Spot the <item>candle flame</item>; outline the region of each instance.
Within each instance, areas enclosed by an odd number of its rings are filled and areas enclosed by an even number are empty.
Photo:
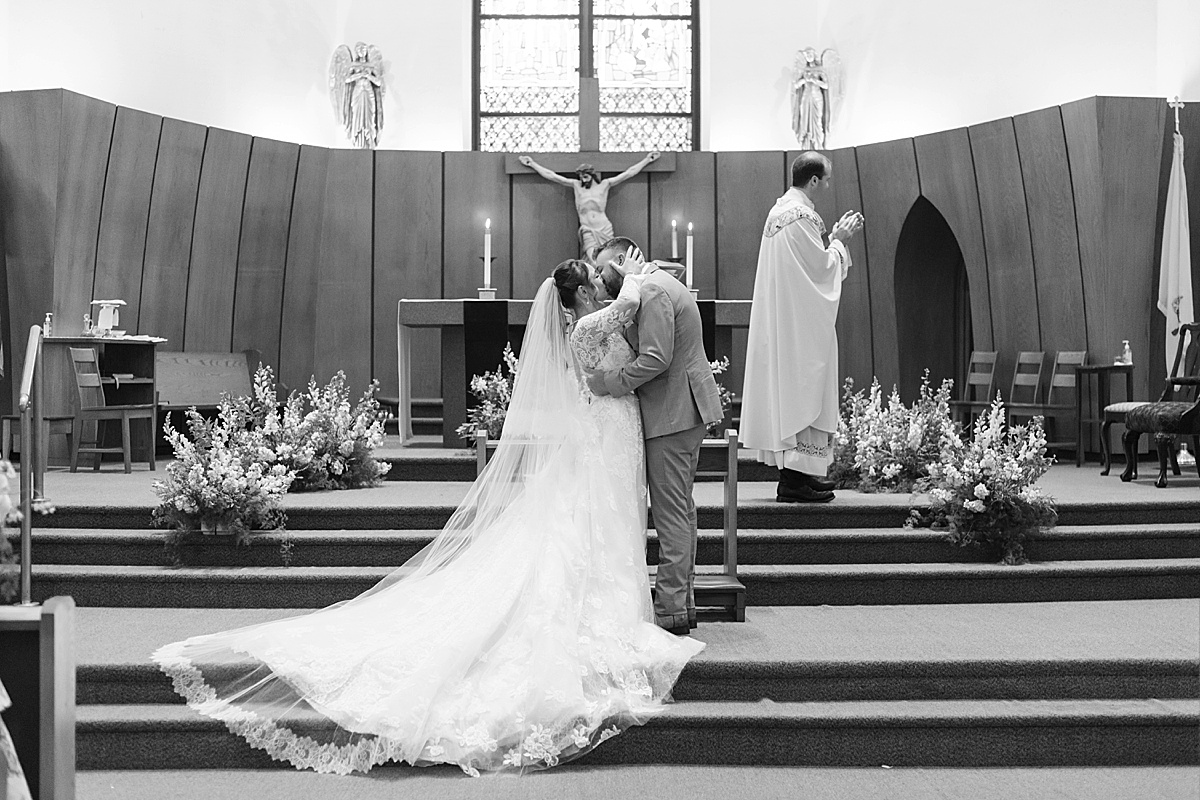
[[[693,223],[689,222],[688,224],[688,228],[689,234],[692,232],[693,228]]]
[[[485,219],[485,230],[490,230],[490,224],[491,226],[490,218]]]
[[[671,222],[672,228],[676,228],[677,224],[677,220],[673,218]]]

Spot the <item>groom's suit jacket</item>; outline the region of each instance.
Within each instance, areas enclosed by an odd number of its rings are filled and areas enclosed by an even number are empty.
[[[704,350],[701,319],[693,295],[682,283],[665,271],[655,269],[649,273],[641,287],[641,300],[634,324],[627,330],[626,337],[638,354],[632,362],[603,376],[610,395],[621,396],[636,391],[640,401],[645,439],[656,438],[720,420],[723,414],[717,386]]]

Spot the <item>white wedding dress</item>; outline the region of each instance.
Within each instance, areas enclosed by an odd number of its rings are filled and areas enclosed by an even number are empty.
[[[633,357],[615,308],[581,318],[568,342],[553,280],[546,280],[534,301],[504,434],[493,460],[434,542],[374,588],[350,601],[306,615],[164,645],[152,656],[194,710],[221,721],[250,744],[300,768],[346,774],[397,759],[417,765],[456,763],[468,774],[553,768],[660,711],[683,667],[704,643],[671,635],[655,626],[645,559],[646,499],[640,414],[636,398],[594,398],[579,379],[579,366],[611,368]]]

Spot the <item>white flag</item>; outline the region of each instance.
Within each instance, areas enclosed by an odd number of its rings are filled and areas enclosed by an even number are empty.
[[[1166,337],[1165,341],[1166,367],[1170,372],[1177,350],[1177,334],[1180,324],[1195,322],[1192,289],[1190,243],[1187,194],[1184,170],[1184,138],[1177,131],[1174,135],[1174,152],[1166,204],[1163,234],[1160,281],[1157,307],[1166,316]]]

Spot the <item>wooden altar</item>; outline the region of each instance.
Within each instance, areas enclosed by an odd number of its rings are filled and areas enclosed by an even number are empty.
[[[412,330],[420,328],[438,328],[441,333],[441,387],[443,402],[442,447],[451,448],[465,447],[467,443],[458,437],[457,429],[467,418],[468,409],[475,404],[468,391],[472,376],[496,369],[501,362],[504,345],[511,341],[518,352],[532,304],[531,300],[404,299],[399,301],[397,311],[397,369],[399,381],[399,431],[404,441],[412,438]],[[749,327],[750,300],[698,300],[706,353],[711,361],[733,354],[734,329]]]

